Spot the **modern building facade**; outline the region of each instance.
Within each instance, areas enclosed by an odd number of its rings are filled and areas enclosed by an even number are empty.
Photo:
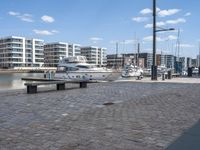
[[[80,56],[81,54],[81,46],[78,44],[69,44],[68,47],[68,56]]]
[[[175,57],[172,55],[162,55],[161,57],[161,61],[162,63],[161,64],[168,68],[169,68],[173,69],[175,64],[174,65],[175,61]]]
[[[107,55],[107,68],[122,68],[124,64],[124,60],[125,62],[124,57],[122,54],[115,55],[117,54],[111,54]]]
[[[151,53],[140,53],[139,56],[139,58],[143,58],[144,60],[144,67],[150,69],[153,63],[152,64],[153,60],[153,54]]]
[[[79,44],[70,44],[62,42],[55,42],[53,43],[48,43],[44,45],[44,54],[45,58],[44,61],[44,65],[47,67],[57,67],[58,64],[60,59],[64,57],[73,56],[80,56],[81,54],[81,49]]]
[[[200,65],[200,55],[197,55],[197,67],[199,67]]]
[[[35,39],[31,39],[23,37],[11,36],[9,37],[1,38],[0,41],[0,67],[3,68],[25,67],[39,67],[43,66],[44,62],[44,42],[43,40]]]
[[[118,55],[114,54],[107,55],[107,67],[112,68],[116,67],[117,68],[123,68],[125,64],[132,64],[140,66],[142,68],[150,68],[152,63],[151,60],[152,62],[152,54],[150,53],[140,53],[138,57],[138,54],[134,53],[130,53],[128,54],[122,54]]]
[[[87,46],[89,47],[81,47],[81,55],[86,57],[88,61],[88,63],[97,65],[98,66],[105,66],[107,62],[106,55],[106,50],[108,49],[104,48],[102,48],[91,46]]]

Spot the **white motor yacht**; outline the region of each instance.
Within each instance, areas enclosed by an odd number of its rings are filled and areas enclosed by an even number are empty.
[[[55,79],[70,80],[107,80],[111,81],[112,80],[116,80],[120,75],[120,73],[111,69],[104,68],[102,67],[98,67],[94,65],[87,63],[87,60],[85,56],[75,56],[73,57],[66,57],[60,60],[57,70],[55,74]]]

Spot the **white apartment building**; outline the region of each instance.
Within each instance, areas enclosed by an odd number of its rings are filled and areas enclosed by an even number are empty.
[[[174,68],[175,57],[173,55],[161,54],[161,65],[163,65],[168,68]]]
[[[52,43],[48,43],[44,45],[44,57],[45,57],[44,61],[44,65],[47,67],[57,67],[58,64],[60,59],[64,57],[73,56],[79,56],[81,52],[80,51],[80,45],[78,44],[70,44],[62,42],[56,42]]]
[[[39,67],[43,65],[44,63],[44,50],[43,45],[44,41],[43,40],[35,39],[31,39],[23,37],[11,36],[10,37],[0,38],[0,67],[3,68],[25,67]]]
[[[88,63],[93,64],[100,66],[105,66],[107,62],[106,61],[106,50],[108,49],[104,48],[101,48],[93,46],[90,46],[86,47],[81,47],[81,54],[82,56],[86,56],[86,57],[88,61]]]

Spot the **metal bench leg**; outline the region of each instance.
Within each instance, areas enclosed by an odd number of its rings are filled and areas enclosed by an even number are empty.
[[[30,94],[37,93],[37,86],[33,86],[29,85],[27,87],[27,94]]]
[[[87,82],[80,82],[80,88],[87,88]]]
[[[65,90],[65,84],[57,84],[57,90]]]

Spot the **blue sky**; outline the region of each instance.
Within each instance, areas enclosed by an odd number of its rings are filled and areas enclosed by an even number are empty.
[[[119,52],[122,53],[136,52],[136,40],[141,43],[141,52],[152,52],[152,30],[151,26],[152,18],[151,10],[152,6],[152,0],[0,0],[0,36],[2,37],[12,35],[21,36],[44,39],[47,42],[54,42],[58,41],[65,42],[78,43],[82,45],[89,45],[105,47],[108,49],[107,53],[115,53],[115,43],[119,41]],[[157,0],[157,20],[159,27],[166,28],[173,28],[180,29],[180,46],[181,48],[180,55],[194,57],[198,54],[198,43],[200,39],[200,20],[199,9],[200,1],[196,0],[191,1],[185,0]],[[158,42],[157,51],[169,54],[175,54],[176,50],[177,31],[171,32],[163,32],[158,34]]]

